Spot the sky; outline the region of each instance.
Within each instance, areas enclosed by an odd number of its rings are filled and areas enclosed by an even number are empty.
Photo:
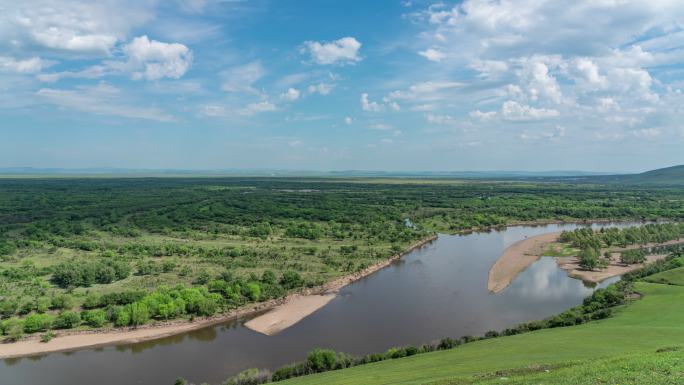
[[[684,7],[679,0],[514,0],[423,1],[419,0],[336,1],[326,0],[0,0],[0,167],[202,169],[376,170],[399,171],[530,170],[640,171],[684,163]]]

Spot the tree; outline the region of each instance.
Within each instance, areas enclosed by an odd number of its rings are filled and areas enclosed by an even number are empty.
[[[587,270],[593,270],[599,266],[599,254],[598,250],[592,247],[586,247],[581,250],[579,254],[579,265],[582,269]]]

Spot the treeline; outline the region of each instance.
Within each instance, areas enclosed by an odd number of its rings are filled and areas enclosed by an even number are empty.
[[[581,249],[588,248],[600,249],[606,247],[610,247],[614,246],[625,247],[632,245],[644,245],[648,243],[662,243],[680,238],[684,238],[684,222],[674,223],[648,224],[641,226],[622,228],[611,227],[598,230],[594,230],[588,227],[580,228],[570,231],[562,231],[560,238],[560,242],[569,243],[574,247]]]
[[[290,378],[345,368],[436,351],[453,349],[461,345],[481,340],[519,334],[549,328],[572,326],[610,317],[615,307],[625,304],[633,293],[634,282],[647,276],[684,266],[684,251],[678,247],[678,251],[669,255],[664,259],[624,275],[622,280],[603,289],[599,289],[583,300],[582,304],[557,315],[543,320],[524,323],[501,332],[491,331],[480,337],[466,336],[459,338],[445,338],[437,342],[419,346],[407,346],[390,348],[386,352],[355,356],[327,349],[315,349],[309,353],[305,361],[281,367],[272,372],[253,368],[248,369],[225,381],[223,385],[255,385],[285,380]],[[178,378],[174,385],[191,385],[182,378]]]
[[[615,246],[623,248],[634,245],[645,245],[651,243],[664,243],[684,237],[684,222],[674,223],[648,224],[641,226],[622,228],[602,228],[597,231],[589,227],[576,229],[572,231],[563,231],[558,239],[562,242],[568,243],[572,246],[580,249],[578,255],[579,265],[582,269],[591,270],[598,268],[606,268],[609,264],[613,254],[607,250],[602,258],[600,253],[602,248],[609,248]],[[646,251],[642,248],[624,250],[620,252],[620,262],[626,265],[646,262]]]
[[[16,300],[6,299],[0,301],[0,317],[5,318],[0,324],[0,332],[10,340],[20,339],[24,333],[44,332],[53,329],[69,329],[84,325],[97,328],[110,324],[117,327],[140,326],[151,320],[166,320],[184,317],[209,316],[250,303],[281,297],[288,291],[303,287],[306,281],[295,271],[285,271],[279,279],[273,271],[265,271],[260,278],[254,275],[247,278],[235,276],[228,271],[200,286],[190,287],[179,285],[172,288],[161,286],[151,292],[135,291],[112,293],[102,295],[92,292],[87,295],[83,303],[81,312],[72,311],[74,306],[73,297],[67,294],[58,295],[52,298],[41,297],[32,302],[20,303]],[[50,310],[59,311],[58,315],[50,312]],[[15,315],[24,315],[25,317],[12,317]]]

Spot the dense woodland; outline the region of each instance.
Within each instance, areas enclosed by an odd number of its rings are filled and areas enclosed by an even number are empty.
[[[674,189],[569,184],[514,182],[467,182],[451,180],[378,180],[230,178],[184,179],[102,179],[0,179],[0,301],[1,331],[10,338],[20,338],[24,333],[45,332],[52,329],[139,325],[154,320],[212,315],[250,303],[276,298],[304,287],[313,287],[340,276],[354,272],[406,249],[409,245],[436,232],[460,232],[524,222],[549,221],[684,219],[684,192]]]

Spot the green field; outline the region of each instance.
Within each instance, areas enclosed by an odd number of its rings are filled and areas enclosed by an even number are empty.
[[[612,318],[577,326],[543,330],[520,335],[490,339],[467,344],[451,350],[435,352],[288,380],[282,384],[365,384],[430,384],[434,385],[465,384],[678,384],[684,383],[684,351],[678,350],[684,347],[684,286],[637,282],[636,289],[644,297],[619,309]],[[674,282],[683,282],[684,268],[663,272]]]

